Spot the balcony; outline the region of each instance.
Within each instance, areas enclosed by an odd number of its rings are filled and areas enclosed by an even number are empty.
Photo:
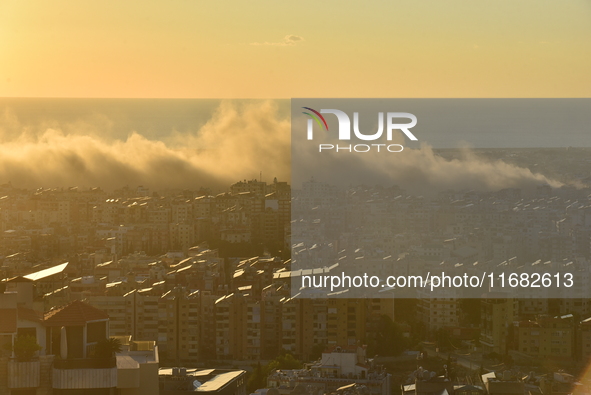
[[[112,388],[117,386],[117,378],[116,357],[104,359],[93,358],[73,359],[55,359],[53,367],[53,389],[82,389],[105,388]]]
[[[14,360],[10,360],[7,367],[8,379],[8,386],[10,389],[29,388],[34,388],[39,387],[40,381],[40,361],[36,360],[25,362],[21,362]]]

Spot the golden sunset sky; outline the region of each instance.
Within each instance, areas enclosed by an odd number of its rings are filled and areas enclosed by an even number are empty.
[[[227,98],[350,97],[591,97],[591,0],[542,0],[342,1],[220,1],[174,0],[170,1],[130,0],[122,1],[0,0],[0,97]]]

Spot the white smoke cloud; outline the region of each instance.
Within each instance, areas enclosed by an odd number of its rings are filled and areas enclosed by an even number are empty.
[[[153,188],[184,188],[204,186],[224,188],[239,179],[258,177],[260,171],[271,177],[276,176],[282,180],[290,177],[289,120],[280,118],[276,104],[270,101],[242,104],[223,102],[211,119],[196,133],[177,133],[172,141],[167,142],[150,140],[132,130],[126,139],[110,139],[108,130],[101,136],[101,128],[108,128],[110,123],[99,117],[97,123],[78,122],[61,126],[49,121],[52,126],[36,132],[37,127],[23,125],[9,112],[4,112],[0,125],[0,181],[11,181],[13,185],[27,188],[67,186],[99,186],[110,189],[126,185],[148,185]]]
[[[199,130],[191,132],[162,132],[168,137],[162,141],[147,138],[132,130],[125,139],[112,138],[113,121],[98,113],[89,120],[68,123],[46,120],[40,125],[23,124],[11,111],[0,112],[0,183],[11,181],[14,186],[26,188],[81,186],[98,186],[108,189],[118,188],[124,185],[146,185],[153,189],[211,187],[220,191],[237,180],[257,178],[261,170],[267,182],[275,177],[281,180],[290,180],[292,171],[291,166],[290,120],[279,112],[277,103],[272,101],[256,101],[241,103],[227,101],[221,103],[209,120]],[[419,149],[406,149],[400,153],[358,154],[341,153],[310,157],[301,147],[296,147],[298,166],[292,182],[297,186],[312,176],[336,184],[397,184],[412,192],[421,193],[446,189],[462,189],[495,190],[512,187],[528,188],[545,183],[560,187],[560,182],[523,168],[500,161],[490,161],[477,157],[470,149],[464,149],[462,158],[449,160],[438,155],[428,146],[424,145]]]
[[[294,166],[292,179],[295,185],[314,177],[320,180],[344,186],[353,185],[399,185],[411,193],[427,195],[436,192],[449,189],[456,190],[472,189],[480,191],[495,191],[505,188],[514,188],[531,189],[543,184],[548,184],[553,187],[561,187],[562,182],[500,160],[492,161],[481,158],[468,148],[461,149],[461,158],[449,160],[435,153],[430,146],[424,144],[418,149],[406,149],[398,153],[381,152],[369,153],[350,153],[344,150],[338,153],[326,151],[319,155],[310,155],[310,148],[296,147],[295,151],[299,158]]]

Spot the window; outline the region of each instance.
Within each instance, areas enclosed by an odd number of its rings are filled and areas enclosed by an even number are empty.
[[[101,322],[93,322],[87,324],[87,343],[94,343],[106,338],[106,330],[107,324],[106,320]]]

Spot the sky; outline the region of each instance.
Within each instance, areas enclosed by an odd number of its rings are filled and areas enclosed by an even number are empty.
[[[318,97],[591,97],[591,4],[590,0],[505,0],[489,1],[457,0],[435,1],[307,1],[289,2],[273,0],[252,1],[128,0],[124,1],[0,0],[0,97],[175,98],[271,98]]]

